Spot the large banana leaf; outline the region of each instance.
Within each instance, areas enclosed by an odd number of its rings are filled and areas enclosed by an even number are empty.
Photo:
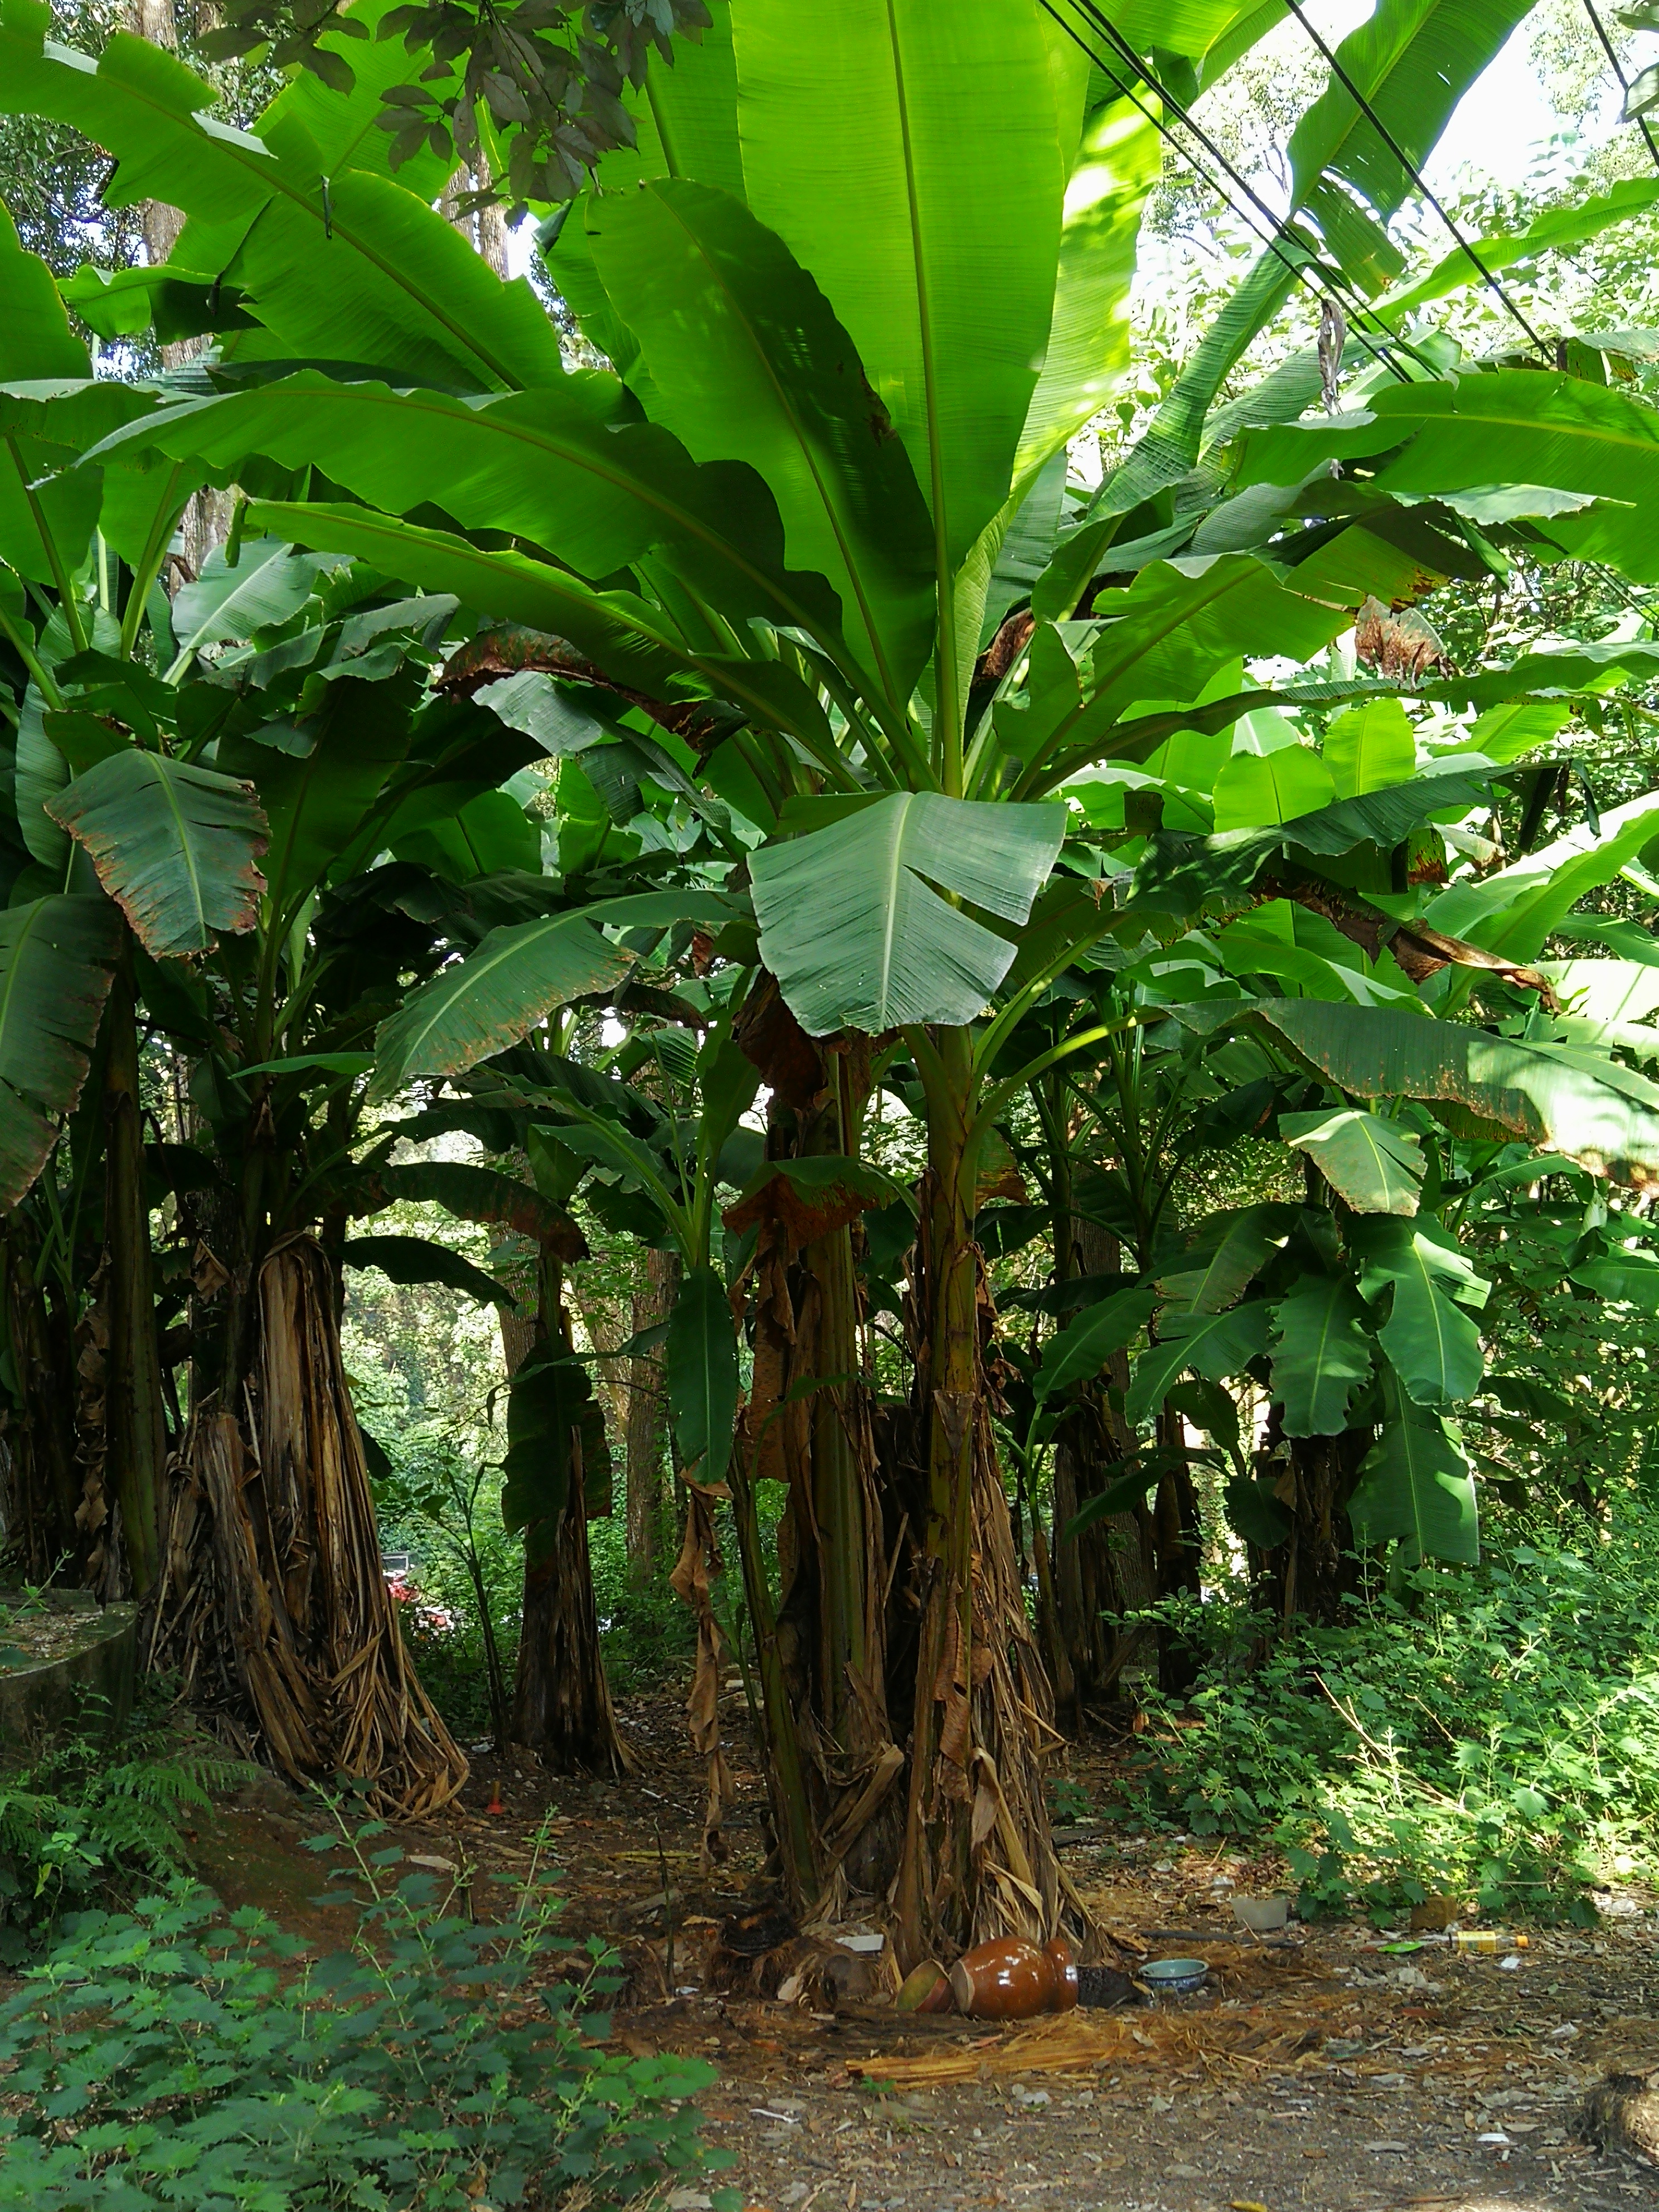
[[[272,914],[281,927],[349,848],[372,815],[392,775],[403,761],[410,738],[407,702],[395,696],[395,687],[344,678],[331,684],[313,728],[311,750],[298,756],[248,738],[221,739],[216,757],[230,773],[252,781],[270,829],[266,867]]]
[[[1361,1109],[1343,1107],[1332,1113],[1319,1111],[1280,1115],[1279,1125],[1281,1139],[1311,1156],[1328,1182],[1356,1212],[1413,1216],[1418,1212],[1425,1162],[1419,1140],[1408,1129]]]
[[[1078,143],[1084,85],[1080,55],[1060,52],[1036,6],[939,8],[935,0],[840,0],[833,8],[780,8],[775,0],[733,0],[744,173],[750,206],[816,277],[847,331],[929,497],[943,586],[1009,495],[1014,459],[1050,333],[1065,185]]]
[[[1333,720],[1323,741],[1321,756],[1334,781],[1338,799],[1345,799],[1407,783],[1416,771],[1416,750],[1413,729],[1400,700],[1389,698],[1350,708]]]
[[[1441,1421],[1402,1401],[1363,1463],[1360,1480],[1347,1505],[1349,1516],[1360,1543],[1376,1544],[1393,1539],[1415,1542],[1422,1557],[1472,1565],[1479,1559],[1478,1517],[1473,1474],[1467,1457]]]
[[[15,1206],[37,1178],[54,1145],[61,1121],[79,1098],[119,946],[121,926],[115,908],[101,896],[59,895],[0,911],[0,1210]]]
[[[1271,1346],[1273,1394],[1280,1403],[1283,1432],[1291,1437],[1334,1435],[1346,1429],[1352,1399],[1371,1375],[1373,1344],[1364,1326],[1364,1309],[1352,1285],[1340,1278],[1309,1277],[1297,1285],[1274,1309]]]
[[[839,593],[847,639],[901,714],[930,648],[936,615],[931,520],[908,458],[867,385],[854,347],[813,281],[776,236],[727,194],[671,179],[594,203],[587,228],[599,272],[642,349],[652,417],[676,434],[696,461],[745,460],[760,471],[778,501],[790,563],[823,573]]]
[[[1127,1347],[1149,1322],[1158,1297],[1156,1285],[1130,1285],[1105,1297],[1049,1339],[1044,1348],[1035,1389],[1040,1400],[1074,1382],[1091,1380],[1099,1374],[1112,1354]]]
[[[362,1218],[397,1202],[436,1203],[456,1218],[513,1231],[548,1246],[562,1259],[573,1262],[586,1256],[586,1246],[570,1215],[532,1185],[499,1170],[465,1163],[427,1161],[384,1167],[346,1178],[343,1191],[351,1215]]]
[[[514,1303],[511,1293],[497,1280],[453,1249],[422,1237],[390,1234],[347,1239],[342,1248],[342,1259],[346,1266],[376,1269],[398,1285],[436,1285],[456,1291],[479,1302],[510,1307]]]
[[[665,1347],[666,1381],[670,1417],[681,1463],[697,1483],[714,1484],[724,1479],[731,1455],[738,1388],[738,1350],[730,1302],[724,1283],[711,1267],[689,1269],[682,1279],[669,1320]]]
[[[1443,1407],[1469,1397],[1479,1388],[1484,1373],[1484,1356],[1477,1326],[1443,1285],[1484,1295],[1486,1289],[1462,1254],[1408,1222],[1376,1218],[1351,1230],[1350,1239],[1364,1255],[1361,1289],[1373,1301],[1391,1287],[1391,1308],[1378,1334],[1381,1345],[1410,1400],[1419,1406]]]
[[[714,893],[652,892],[546,916],[520,926],[492,931],[467,959],[445,969],[381,1025],[376,1042],[377,1061],[371,1098],[389,1100],[417,1078],[453,1076],[519,1042],[555,1007],[618,985],[635,963],[635,956],[606,939],[595,925],[665,927],[677,921],[717,922],[729,917],[729,904]]]
[[[1425,276],[1389,294],[1378,303],[1379,313],[1393,317],[1403,315],[1461,288],[1483,281],[1475,257],[1486,270],[1496,272],[1543,254],[1583,244],[1618,223],[1651,209],[1659,200],[1659,177],[1646,175],[1623,179],[1605,193],[1593,194],[1568,206],[1547,208],[1522,230],[1490,234],[1471,241],[1472,252],[1455,246]]]
[[[131,427],[95,453],[150,448],[228,468],[256,453],[295,467],[309,463],[383,511],[397,514],[435,503],[465,527],[505,531],[550,547],[579,573],[604,578],[661,544],[693,574],[700,590],[739,621],[752,614],[836,635],[836,604],[817,575],[785,573],[781,529],[770,494],[750,470],[726,462],[696,467],[675,437],[653,424],[617,421],[627,398],[614,377],[591,372],[562,376],[557,387],[471,404],[435,392],[398,392],[372,381],[342,383],[311,370],[255,390],[184,404]]]
[[[1273,1308],[1268,1300],[1256,1299],[1219,1314],[1166,1312],[1158,1322],[1159,1337],[1138,1360],[1125,1399],[1125,1416],[1133,1425],[1152,1415],[1188,1366],[1207,1380],[1217,1381],[1238,1373],[1267,1350]]]
[[[77,777],[49,805],[48,811],[85,850],[105,890],[117,902],[144,948],[156,957],[198,954],[211,949],[220,931],[243,932],[254,927],[264,882],[256,864],[266,848],[268,825],[252,786],[234,777],[129,746]]]
[[[552,1553],[568,1494],[574,1453],[580,1443],[588,1505],[592,1509],[594,1488],[590,1458],[603,1467],[608,1492],[609,1459],[603,1423],[585,1363],[562,1343],[537,1346],[515,1370],[509,1384],[501,1504],[503,1522],[509,1531],[524,1531],[529,1563],[538,1565]]]
[[[561,374],[556,335],[526,282],[504,286],[469,243],[415,191],[362,167],[362,136],[378,108],[377,58],[369,59],[353,95],[333,94],[335,124],[315,101],[278,102],[270,115],[270,141],[215,120],[215,89],[155,43],[118,32],[96,63],[49,41],[50,10],[36,0],[3,0],[0,7],[0,112],[32,113],[70,125],[110,152],[118,164],[106,201],[118,209],[155,196],[191,216],[171,265],[210,283],[221,278],[252,296],[283,355],[381,366],[407,379],[467,392],[547,384]],[[354,64],[371,50],[353,41]],[[309,126],[324,121],[322,143]],[[337,157],[357,166],[330,168]]]
[[[671,699],[695,660],[661,612],[629,592],[597,592],[568,572],[515,552],[489,551],[460,538],[348,505],[254,502],[248,511],[252,526],[280,532],[294,543],[332,545],[365,557],[385,573],[434,591],[447,591],[483,615],[506,619],[565,640],[613,681],[662,699]]]
[[[1337,58],[1381,123],[1381,131],[1334,75],[1322,96],[1302,118],[1291,137],[1292,201],[1301,206],[1322,173],[1332,173],[1352,185],[1385,217],[1394,214],[1415,189],[1400,154],[1420,170],[1463,94],[1496,55],[1534,0],[1381,0],[1374,14],[1343,40]]]
[[[1234,1303],[1279,1246],[1295,1224],[1297,1208],[1289,1204],[1267,1201],[1212,1217],[1192,1250],[1183,1255],[1176,1269],[1160,1277],[1158,1286],[1162,1295],[1195,1313],[1218,1312]]]
[[[1538,486],[1587,495],[1595,502],[1576,513],[1554,514],[1546,526],[1550,538],[1575,558],[1606,560],[1638,581],[1659,581],[1659,412],[1617,390],[1562,374],[1503,370],[1378,389],[1370,398],[1366,413],[1323,424],[1277,427],[1249,434],[1240,483],[1300,483],[1325,459],[1386,454],[1402,447],[1375,476],[1376,489],[1415,497],[1450,495],[1493,486]]]
[[[821,831],[756,851],[750,863],[763,959],[806,1032],[819,1036],[845,1026],[875,1033],[907,1023],[963,1024],[980,1015],[1012,964],[1016,946],[940,896],[933,884],[1009,922],[1023,923],[1053,866],[1065,830],[1063,807],[957,801],[934,793],[893,793]]]
[[[1108,402],[1129,362],[1129,301],[1144,205],[1161,172],[1162,143],[1152,122],[1125,99],[1110,99],[1094,108],[1085,118],[1081,147],[1066,186],[1053,319],[1041,375],[1030,402],[1014,464],[1016,480],[1022,482]]]
[[[1425,916],[1435,928],[1460,936],[1508,959],[1531,960],[1580,898],[1616,879],[1621,867],[1659,834],[1659,797],[1650,793],[1602,813],[1595,829],[1585,819],[1548,844],[1481,879],[1453,884],[1432,901]]]
[[[1425,1019],[1408,1012],[1310,1000],[1257,1000],[1230,1006],[1212,1002],[1173,1008],[1173,1018],[1200,1035],[1233,1027],[1259,1036],[1346,1093],[1361,1097],[1415,1097],[1468,1110],[1539,1146],[1550,1146],[1598,1174],[1643,1188],[1659,1181],[1659,1085],[1609,1059],[1547,1041],[1504,1037],[1457,1022]]]
[[[256,629],[283,623],[299,611],[315,587],[319,574],[338,562],[339,556],[300,552],[279,539],[243,540],[235,568],[228,565],[225,546],[216,546],[208,555],[199,576],[179,588],[171,605],[171,623],[179,650],[194,655],[214,643],[251,638]]]

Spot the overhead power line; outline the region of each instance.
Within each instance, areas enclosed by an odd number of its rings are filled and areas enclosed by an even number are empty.
[[[1359,88],[1334,52],[1307,17],[1298,0],[1285,0],[1285,3],[1359,109],[1443,224],[1449,234],[1530,342],[1547,359],[1553,358],[1552,351],[1460,228],[1364,94]]]
[[[1079,13],[1098,25],[1127,61],[1133,72],[1160,101],[1170,107],[1243,193],[1268,226],[1265,231],[1211,173],[1155,111],[1048,0],[1040,3],[1121,94],[1127,100],[1194,171],[1267,248],[1294,278],[1322,303],[1328,288],[1310,273],[1306,258],[1308,249],[1182,106],[1160,83],[1108,21],[1084,0],[1070,0]],[[1401,349],[1432,374],[1438,373],[1376,315],[1344,276],[1340,284],[1350,294],[1354,337],[1370,356],[1402,382],[1409,380],[1396,362],[1370,342],[1360,321],[1368,321],[1388,345]],[[1297,259],[1284,250],[1286,244],[1294,249]]]
[[[1622,91],[1628,94],[1631,85],[1620,59],[1593,0],[1583,0],[1586,11]],[[1659,167],[1659,144],[1646,118],[1644,115],[1637,118],[1638,125],[1656,166]]]

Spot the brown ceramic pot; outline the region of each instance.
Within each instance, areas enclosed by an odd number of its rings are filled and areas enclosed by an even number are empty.
[[[957,1960],[950,1970],[950,1984],[958,2013],[987,2019],[1020,2019],[1046,2012],[1068,2009],[1078,2002],[1078,1972],[1067,1945],[1057,1939],[1042,1948],[1024,1939],[1008,1936],[974,1948]]]

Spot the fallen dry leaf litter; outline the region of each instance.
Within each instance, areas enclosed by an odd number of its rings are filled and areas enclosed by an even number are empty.
[[[952,2017],[903,2015],[853,1994],[823,2009],[823,1980],[805,1975],[799,2001],[703,1986],[705,1972],[743,1978],[720,1931],[761,1913],[763,1790],[744,1739],[729,1735],[736,1798],[725,1863],[706,1867],[700,1852],[704,1775],[673,1700],[653,1698],[621,1708],[641,1771],[621,1782],[575,1781],[483,1758],[464,1799],[439,1821],[401,1831],[411,1853],[503,1874],[527,1870],[543,1820],[568,1890],[568,1932],[604,1934],[620,1948],[629,1978],[611,2021],[617,2048],[706,2055],[721,2075],[704,2102],[710,2139],[736,2154],[729,2178],[766,2212],[972,2212],[1052,2205],[1066,2212],[1285,2212],[1288,2207],[1425,2207],[1442,2212],[1617,2212],[1659,2202],[1659,2171],[1573,2139],[1585,2093],[1609,2070],[1658,2064],[1659,1916],[1644,1896],[1607,1896],[1596,1929],[1535,1929],[1517,1965],[1430,1948],[1391,1957],[1364,1923],[1297,1926],[1264,1942],[1244,1936],[1230,1913],[1231,1896],[1282,1887],[1283,1868],[1219,1844],[1082,1821],[1059,1831],[1066,1864],[1099,1920],[1133,1954],[1204,1956],[1210,1985],[1196,1996],[995,2027]],[[317,1907],[316,1859],[297,1847],[316,1820],[273,1784],[200,1844],[204,1874],[231,1902],[261,1901],[315,1936],[337,1933],[339,1908]],[[1111,1749],[1090,1744],[1072,1752],[1072,1771],[1097,1796]],[[707,2188],[674,2192],[665,2212],[702,2212]],[[770,1975],[788,1987],[787,1939]],[[502,1814],[484,1812],[499,1780]]]

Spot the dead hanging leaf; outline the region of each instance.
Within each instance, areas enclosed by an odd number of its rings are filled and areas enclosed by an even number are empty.
[[[866,1210],[886,1206],[902,1195],[897,1185],[868,1164],[837,1155],[769,1161],[722,1216],[726,1227],[735,1233],[769,1222],[782,1231],[789,1257],[848,1224]]]
[[[1022,1171],[1010,1147],[998,1131],[989,1128],[981,1139],[976,1174],[975,1200],[977,1211],[998,1200],[1018,1204],[1028,1202],[1029,1192]]]
[[[1370,594],[1362,604],[1355,624],[1356,659],[1388,681],[1416,684],[1432,672],[1449,676],[1455,672],[1444,645],[1426,619],[1411,607],[1396,612]]]
[[[779,1102],[799,1113],[810,1109],[827,1088],[828,1076],[821,1045],[805,1034],[783,998],[775,977],[763,970],[734,1020],[732,1038]]]
[[[566,639],[507,623],[478,635],[450,657],[436,679],[436,688],[451,696],[470,698],[483,686],[524,672],[540,672],[603,690],[641,709],[653,720],[702,750],[733,725],[733,710],[724,702],[706,698],[685,702],[664,702],[615,683]]]
[[[1004,619],[984,653],[979,656],[973,672],[973,685],[1000,683],[1006,678],[1028,646],[1035,629],[1035,621],[1029,608],[1018,610]]]
[[[695,1614],[697,1630],[697,1650],[692,1686],[686,1701],[692,1747],[707,1760],[707,1793],[702,1847],[706,1861],[726,1856],[726,1849],[721,1832],[726,1809],[734,1801],[735,1790],[721,1750],[719,1703],[723,1640],[712,1602],[713,1578],[721,1569],[713,1514],[714,1493],[687,1481],[687,1517],[680,1556],[669,1577],[670,1586]]]
[[[229,1273],[203,1240],[198,1239],[192,1255],[191,1269],[191,1279],[198,1297],[204,1301],[210,1301],[218,1296],[230,1282]]]

